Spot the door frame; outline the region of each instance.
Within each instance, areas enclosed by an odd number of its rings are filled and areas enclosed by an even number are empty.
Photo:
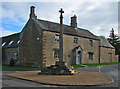
[[[76,64],[82,64],[82,51],[81,50],[78,50],[76,51]],[[80,57],[79,56],[80,56]],[[79,57],[79,58],[78,58]]]

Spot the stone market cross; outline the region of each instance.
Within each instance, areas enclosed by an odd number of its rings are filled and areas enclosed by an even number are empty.
[[[59,10],[60,14],[60,35],[59,48],[59,62],[63,62],[63,31],[62,27],[63,23],[63,15],[61,15],[65,12],[62,10],[62,7],[60,11]]]

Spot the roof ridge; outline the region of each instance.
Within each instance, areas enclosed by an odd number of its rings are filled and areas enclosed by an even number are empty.
[[[17,32],[19,33],[14,33],[10,35],[1,37],[2,38],[8,37],[11,36],[20,34],[22,32]]]
[[[46,20],[38,19],[37,20],[41,21],[39,20],[43,21],[53,23],[60,25],[59,23]],[[89,30],[82,28],[77,27],[77,29],[82,30],[84,30],[89,31]],[[66,24],[65,24],[62,25],[70,27],[74,29],[76,29],[71,26]]]
[[[63,24],[63,28],[67,30],[65,30],[66,32],[64,33],[78,36],[82,35],[80,36],[85,37],[92,39],[91,38],[99,40],[96,35],[93,34],[93,33],[86,29],[77,27],[78,28],[73,28],[73,27],[69,25]],[[59,28],[56,28],[57,25],[57,27],[61,24],[54,22],[48,21],[46,20],[38,19],[35,21],[39,21],[37,22],[44,24],[42,25],[46,25],[48,26],[44,26],[47,28],[42,28],[48,30],[49,31],[53,31],[57,32],[58,31],[59,33],[59,30],[55,30]],[[54,26],[51,26],[53,27],[50,26],[49,28],[49,26],[50,24],[52,25],[52,24],[56,25],[55,28],[53,29]],[[84,34],[80,33],[84,31]],[[79,31],[80,32],[77,32],[75,31]],[[50,30],[50,27],[52,27],[51,28]],[[78,29],[79,30],[77,30],[77,29]],[[88,34],[89,34],[89,35],[88,36]]]

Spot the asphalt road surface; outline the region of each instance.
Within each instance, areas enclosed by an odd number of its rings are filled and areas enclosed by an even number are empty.
[[[106,65],[94,67],[88,67],[76,68],[76,70],[90,71],[92,71],[101,72],[114,80],[114,83],[106,85],[98,86],[99,87],[118,87],[118,84],[120,84],[120,80],[117,79],[120,79],[120,64],[113,64],[111,65]]]
[[[99,86],[94,86],[97,87],[118,87],[118,84],[120,84],[120,81],[118,81],[118,74],[120,74],[120,69],[118,69],[118,64],[115,64],[111,65],[106,65],[94,67],[86,67],[76,68],[76,70],[89,71],[94,71],[101,72],[108,76],[112,78],[115,82],[111,84]],[[6,76],[4,75],[8,73],[19,72],[17,71],[3,71],[2,74],[2,87],[58,87],[58,86],[48,85],[46,85],[42,84],[29,81],[18,79]],[[71,87],[69,86],[59,86],[60,87]],[[93,85],[92,87],[94,87]]]
[[[44,85],[42,84],[29,81],[19,79],[6,76],[4,75],[8,73],[20,72],[18,71],[3,71],[2,76],[2,87],[56,87],[54,86],[48,85]]]

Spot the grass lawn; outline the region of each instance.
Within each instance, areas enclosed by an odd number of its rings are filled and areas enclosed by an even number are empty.
[[[89,64],[77,65],[73,65],[71,66],[75,68],[80,67],[84,67],[84,65],[89,66],[94,66],[103,65],[107,65],[116,64],[120,64],[120,62],[113,62],[109,63],[103,63],[97,64],[99,63],[93,64]]]
[[[84,65],[72,65],[73,68],[84,67]]]
[[[15,67],[5,66],[3,64],[2,69],[4,71],[23,71],[30,70],[28,71],[37,70],[41,70],[45,68],[36,68],[26,67],[14,66]]]
[[[1,67],[0,65],[0,71],[2,67],[2,70],[7,71],[23,71],[30,70],[28,71],[37,70],[42,70],[46,68],[36,68],[26,67],[14,66],[15,67],[6,66],[2,65]],[[76,65],[72,65],[72,67],[77,68],[79,67],[92,66],[105,65],[118,64],[120,64],[120,62],[113,62],[109,63],[105,63],[95,64],[90,64]]]

